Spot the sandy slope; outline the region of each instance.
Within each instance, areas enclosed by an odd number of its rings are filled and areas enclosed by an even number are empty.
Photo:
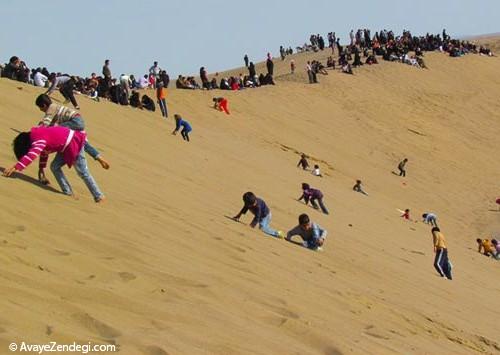
[[[11,341],[68,343],[74,341],[118,344],[123,354],[462,354],[499,352],[499,264],[476,253],[474,239],[498,231],[500,213],[493,212],[499,173],[497,139],[500,135],[500,59],[475,56],[455,59],[439,54],[427,54],[428,72],[389,62],[358,70],[355,76],[332,73],[313,86],[305,84],[304,64],[308,58],[326,55],[296,54],[298,72],[294,77],[287,75],[289,62],[275,64],[279,85],[229,94],[232,115],[228,117],[210,109],[212,93],[170,90],[168,98],[170,112],[180,112],[195,128],[189,144],[171,135],[172,119],[165,121],[155,114],[79,98],[91,140],[113,164],[110,172],[89,161],[91,170],[109,199],[104,206],[95,205],[74,172],[67,173],[81,198],[77,202],[35,184],[36,166],[28,168],[23,179],[0,179],[1,210],[0,271],[0,353],[4,353]],[[294,226],[299,213],[306,212],[330,232],[324,252],[314,253],[281,240],[275,240],[227,218],[241,209],[241,194],[249,189],[264,198],[273,210],[273,226],[285,230]],[[14,129],[28,129],[41,116],[32,103],[40,90],[1,79],[0,84],[0,167],[8,167],[14,162],[10,147]],[[397,209],[411,208],[414,218],[429,209],[436,212],[447,239],[456,277],[452,283],[439,278],[432,267],[433,257],[429,228],[421,223],[406,223],[398,217]],[[332,213],[328,218],[295,201],[303,181],[323,190]],[[294,167],[302,150],[317,159],[327,176],[321,180]],[[404,156],[410,159],[405,181],[390,173]],[[356,177],[364,181],[369,197],[350,191]],[[248,224],[250,215],[241,219]]]

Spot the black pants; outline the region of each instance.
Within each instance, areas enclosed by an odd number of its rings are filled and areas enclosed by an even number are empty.
[[[406,175],[406,171],[404,169],[398,168],[400,172],[399,176],[405,177]]]
[[[73,80],[70,80],[64,84],[59,90],[60,92],[66,100],[70,100],[74,107],[77,108],[78,104],[74,96],[73,89],[74,91],[74,84]]]
[[[181,136],[182,134],[183,139],[189,142],[189,137],[188,135],[190,131],[186,131],[186,130],[184,127],[181,131]]]
[[[451,270],[449,262],[448,257],[447,249],[441,249],[437,249],[437,250],[435,254],[434,266],[437,271],[442,277],[446,277],[450,280],[452,280]]]
[[[322,198],[318,198],[317,200],[321,209],[323,213],[328,214],[330,214],[329,213],[326,207],[323,202],[323,200]],[[318,209],[318,205],[316,203],[316,199],[312,197],[310,201],[313,207],[313,208]]]

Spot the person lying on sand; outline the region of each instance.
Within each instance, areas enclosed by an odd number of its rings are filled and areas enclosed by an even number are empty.
[[[269,227],[271,220],[271,214],[270,210],[266,204],[265,201],[255,196],[254,192],[247,192],[243,194],[243,199],[244,205],[240,212],[232,218],[236,221],[239,221],[239,218],[248,211],[252,212],[255,215],[250,225],[253,229],[258,224],[260,229],[266,234],[278,238],[283,238],[284,236],[282,231],[277,231]]]
[[[318,224],[311,222],[309,216],[306,214],[301,214],[298,219],[299,224],[288,232],[286,239],[287,241],[291,241],[293,236],[299,235],[303,241],[303,246],[309,249],[317,251],[320,250],[324,243],[327,235],[327,231],[321,228]]]

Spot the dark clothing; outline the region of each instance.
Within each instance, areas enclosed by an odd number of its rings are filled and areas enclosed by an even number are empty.
[[[61,86],[59,90],[60,92],[66,100],[70,100],[72,104],[74,107],[78,107],[78,104],[74,96],[74,95],[73,91],[75,87],[75,82],[72,77],[71,79],[67,81]]]
[[[251,80],[254,80],[254,78],[256,75],[255,65],[253,63],[250,63],[249,67],[248,65],[249,75],[249,76]]]
[[[255,206],[247,206],[245,205],[240,212],[240,214],[246,214],[247,210],[254,214],[254,218],[251,223],[251,226],[255,226],[267,216],[270,212],[269,208],[263,200],[259,198],[256,198],[256,202]]]
[[[168,114],[166,101],[163,97],[162,99],[159,99],[158,102],[159,105],[162,113],[162,116],[166,118],[167,116],[168,118]]]
[[[298,163],[297,166],[297,167],[302,166],[303,170],[306,170],[309,166],[309,164],[307,160],[305,159],[307,158],[301,158]]]
[[[313,208],[318,209],[318,205],[316,204],[316,200],[317,200],[319,204],[319,208],[321,208],[322,212],[326,214],[330,214],[329,213],[326,207],[323,202],[323,195],[321,191],[317,189],[312,189],[311,187],[310,189],[304,190],[302,195],[299,199],[300,202],[303,198],[306,204],[307,205],[310,201]]]
[[[150,111],[155,112],[155,106],[154,102],[149,96],[145,95],[144,94],[141,100],[142,106],[142,107]]]
[[[108,65],[104,65],[102,71],[103,76],[107,79],[111,79],[111,72]]]
[[[406,175],[405,167],[406,163],[405,161],[401,161],[398,166],[398,168],[400,172],[399,176],[401,176],[405,177]]]
[[[273,75],[274,65],[273,61],[271,59],[267,59],[266,64],[267,69],[268,73],[268,74],[272,76]]]
[[[247,55],[244,56],[245,67],[248,67],[249,63],[249,60]]]
[[[434,266],[437,271],[442,277],[446,277],[450,280],[452,280],[451,268],[450,265],[448,257],[447,249],[442,248],[438,248],[435,254]]]

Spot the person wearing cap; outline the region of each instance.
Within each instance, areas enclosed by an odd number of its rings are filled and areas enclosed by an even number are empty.
[[[317,223],[311,222],[309,216],[306,214],[301,214],[298,219],[299,224],[288,232],[286,239],[287,241],[291,241],[293,236],[299,235],[303,241],[303,246],[307,248],[315,251],[320,250],[324,243],[325,239],[327,235],[327,231],[321,228]]]
[[[260,198],[256,197],[253,192],[246,192],[243,197],[244,206],[237,215],[232,218],[236,221],[239,221],[241,215],[246,214],[248,210],[255,216],[250,224],[250,225],[254,229],[258,224],[260,229],[266,234],[278,238],[283,238],[284,236],[282,231],[277,231],[273,229],[269,226],[271,221],[271,214],[270,210],[265,201]]]

